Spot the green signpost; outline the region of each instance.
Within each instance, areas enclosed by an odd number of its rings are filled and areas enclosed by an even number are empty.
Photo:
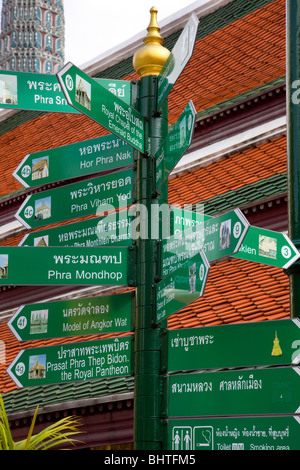
[[[156,322],[158,323],[203,295],[209,271],[209,265],[205,255],[203,252],[199,252],[180,267],[174,272],[166,277],[156,285]]]
[[[284,416],[276,417],[272,416],[262,417],[253,417],[198,419],[168,420],[168,440],[167,449],[175,451],[189,451],[193,450],[200,451],[208,450],[225,451],[234,450],[257,451],[264,450],[268,451],[275,450],[299,450],[300,432],[300,417],[297,415],[293,416]]]
[[[255,366],[269,366],[293,364],[300,364],[300,323],[299,319],[286,319],[277,321],[253,322],[237,324],[179,330],[168,330],[168,358],[167,362],[169,371],[181,370],[204,369]]]
[[[101,125],[140,151],[144,152],[144,138],[145,118],[138,112],[118,97],[114,95],[82,71],[69,62],[57,74],[58,80],[61,85],[64,94],[69,104]]]
[[[55,75],[5,71],[0,71],[0,108],[32,110],[51,112],[78,113],[78,111],[69,105],[63,93],[60,85]],[[93,80],[112,93],[116,95],[129,104],[131,99],[131,86],[130,82],[118,80],[98,79]]]
[[[169,238],[162,240],[162,277],[171,273],[180,266],[196,252],[200,250],[204,251],[208,261],[210,261],[223,258],[237,252],[249,228],[249,224],[242,213],[239,209],[235,210],[208,220],[204,221],[203,226],[198,224],[193,227],[182,232],[177,233]]]
[[[57,227],[37,231],[26,234],[20,242],[19,246],[62,246],[93,247],[110,245],[121,246],[128,246],[132,244],[131,227],[131,221],[132,217],[128,210],[113,212],[104,217],[89,219],[79,222],[61,225]]]
[[[196,111],[192,102],[190,101],[157,152],[155,156],[156,168],[156,190],[158,190],[162,184],[167,178],[190,145],[192,140],[196,115]]]
[[[73,144],[42,151],[26,155],[12,175],[25,187],[32,187],[49,183],[87,175],[94,173],[110,170],[133,164],[133,148],[112,134]]]
[[[143,205],[147,214],[140,222],[149,222],[149,234],[155,222],[149,215],[153,205],[160,210],[167,202],[167,177],[190,144],[196,115],[193,103],[189,103],[169,134],[166,98],[192,55],[198,27],[198,18],[193,13],[157,79],[147,71],[138,84],[113,81],[100,84],[69,62],[55,77],[5,72],[0,73],[0,99],[4,107],[65,112],[82,112],[118,137],[109,136],[28,155],[15,171],[14,176],[27,187],[118,168],[133,163],[133,148],[137,150],[135,170],[128,169],[28,196],[15,216],[27,229],[108,211],[110,215],[28,234],[17,247],[0,247],[0,285],[49,285],[53,284],[88,285],[136,285],[135,318],[131,324],[132,294],[21,306],[9,323],[10,329],[20,341],[48,338],[129,331],[134,325],[134,371],[131,360],[131,336],[22,350],[6,370],[17,386],[21,387],[135,375],[134,440],[136,450],[162,450],[165,441],[171,450],[213,450],[256,449],[269,446],[299,448],[299,401],[300,367],[293,367],[300,362],[299,319],[169,331],[165,334],[168,317],[203,295],[211,261],[231,256],[287,268],[300,256],[287,236],[249,226],[240,209],[212,218],[200,214],[184,213],[181,222],[173,210],[173,235],[162,240],[160,254],[159,237],[139,237],[132,248],[133,227],[128,210],[117,214],[116,210],[134,203]],[[153,7],[145,45],[162,43],[156,19],[157,10]],[[137,171],[135,198],[133,195],[133,171]],[[239,370],[217,372],[211,369],[235,368]],[[129,86],[131,100],[122,100]],[[149,64],[157,74],[158,64]],[[197,373],[177,373],[197,369]],[[278,366],[262,370],[261,366]],[[168,436],[165,431],[168,417]]]
[[[134,303],[134,299],[133,294],[129,293],[114,295],[44,303],[39,303],[21,306],[9,321],[8,325],[10,329],[19,341],[24,341],[48,338],[56,338],[109,333],[126,332],[131,330],[131,319]]]
[[[280,367],[267,369],[253,369],[219,372],[212,372],[178,375],[168,375],[168,417],[201,416],[259,415],[274,414],[298,414],[300,407],[299,389],[300,383],[300,367]]]
[[[19,387],[40,386],[47,384],[64,383],[120,376],[131,375],[131,337],[118,338],[58,345],[54,346],[21,350],[14,360],[6,370],[12,379]]]
[[[104,285],[128,285],[128,279],[127,272],[128,270],[128,247],[99,247],[93,248],[71,247],[0,247],[0,285]]]
[[[196,15],[192,14],[171,52],[158,77],[157,86],[157,109],[159,109],[168,95],[190,59],[193,53],[199,21]]]
[[[133,174],[133,169],[126,169],[110,174],[82,181],[28,196],[23,203],[16,214],[16,218],[27,228],[32,228],[39,227],[88,215],[99,214],[105,211],[111,211],[131,204],[132,200]]]

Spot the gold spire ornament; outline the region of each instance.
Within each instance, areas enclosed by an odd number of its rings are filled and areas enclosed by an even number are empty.
[[[278,356],[282,355],[282,351],[279,344],[279,340],[277,336],[277,330],[275,333],[275,338],[273,342],[273,347],[271,355],[274,356]]]
[[[157,22],[157,15],[158,11],[156,7],[151,7],[150,12],[151,16],[149,25],[147,29],[148,33],[143,42],[146,44],[135,52],[133,59],[133,66],[136,72],[142,77],[153,75],[159,75],[160,72],[171,52],[161,44],[165,41],[160,34],[160,29]]]

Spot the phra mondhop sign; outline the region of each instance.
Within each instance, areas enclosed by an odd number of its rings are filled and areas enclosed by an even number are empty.
[[[99,247],[95,248],[67,247],[0,247],[0,285],[107,285],[127,285],[128,255],[128,247]]]

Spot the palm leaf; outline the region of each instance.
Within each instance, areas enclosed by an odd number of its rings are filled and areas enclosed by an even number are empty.
[[[55,446],[62,445],[67,443],[75,445],[75,442],[81,442],[72,438],[77,434],[82,434],[82,431],[79,431],[80,422],[78,417],[74,416],[67,417],[49,426],[36,435],[33,435],[33,431],[38,413],[38,407],[36,408],[28,434],[26,439],[15,443],[12,437],[6,412],[3,400],[0,393],[0,450],[47,450]]]
[[[32,435],[33,429],[35,425],[38,409],[38,405],[37,407],[34,414],[32,421],[27,438],[24,446],[24,450],[27,450],[30,444],[31,437]]]
[[[14,450],[15,446],[11,433],[5,409],[4,402],[0,393],[0,445],[6,450]]]
[[[28,436],[26,440],[18,442],[16,445],[16,450],[47,450],[55,446],[70,443],[74,445],[75,442],[79,442],[70,437],[77,434],[81,434],[83,432],[78,430],[79,425],[79,419],[74,416],[70,416],[72,417],[67,417],[49,426],[36,435],[32,435]]]

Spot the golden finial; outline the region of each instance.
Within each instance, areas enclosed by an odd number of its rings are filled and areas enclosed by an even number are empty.
[[[158,11],[156,7],[152,7],[150,11],[151,16],[149,25],[147,29],[148,33],[144,40],[145,45],[139,49],[138,49],[133,58],[133,65],[135,70],[140,76],[159,75],[159,74],[171,51],[162,46],[164,40],[160,34],[160,29],[157,22],[157,15]]]
[[[279,340],[277,336],[277,330],[275,333],[275,338],[273,342],[273,347],[271,355],[274,356],[278,356],[282,355],[282,351],[279,344]]]

